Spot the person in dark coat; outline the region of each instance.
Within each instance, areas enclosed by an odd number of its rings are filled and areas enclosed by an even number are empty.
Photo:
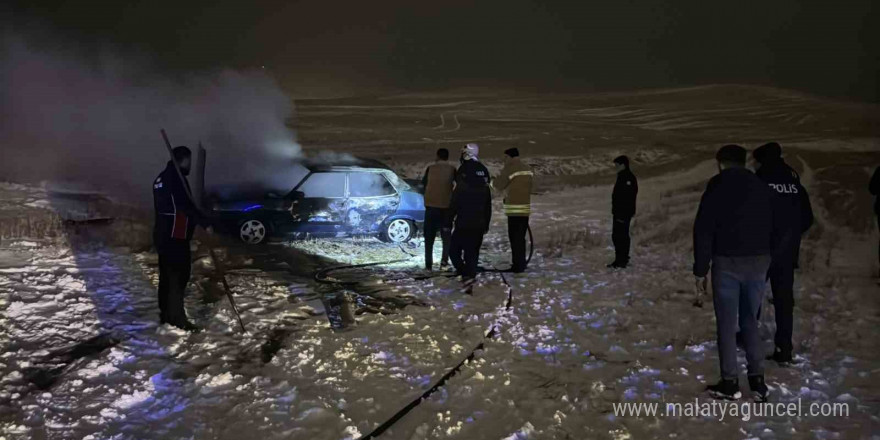
[[[425,268],[430,272],[433,268],[433,248],[437,233],[439,232],[442,240],[442,250],[440,266],[441,270],[447,266],[451,233],[451,227],[449,223],[449,211],[456,172],[456,167],[448,162],[449,150],[442,148],[437,151],[437,160],[425,170],[422,181],[424,189],[424,202],[426,209],[424,226],[425,248]]]
[[[880,165],[875,170],[869,184],[869,190],[871,194],[875,196],[874,211],[877,219],[878,227],[880,227]],[[878,259],[880,259],[880,245],[878,245]]]
[[[613,189],[612,198],[612,214],[613,218],[612,239],[615,249],[615,260],[606,266],[610,268],[626,268],[629,262],[630,241],[630,223],[636,212],[636,202],[638,190],[638,183],[635,175],[631,172],[629,159],[624,154],[614,159],[614,163],[617,169],[617,179]]]
[[[208,220],[194,204],[188,194],[189,185],[185,177],[182,182],[172,162],[169,160],[165,168],[154,181],[153,188],[155,219],[153,238],[159,261],[159,277],[158,298],[161,324],[167,323],[185,330],[199,330],[187,318],[184,307],[184,294],[191,275],[191,263],[190,244],[196,225],[201,226],[212,232]],[[173,149],[173,156],[184,176],[188,175],[191,167],[191,152],[186,146],[180,146]]]
[[[747,362],[749,384],[756,400],[765,401],[769,390],[765,384],[763,367],[764,355],[758,332],[758,313],[774,248],[773,194],[766,184],[745,167],[747,151],[738,145],[728,145],[721,148],[716,155],[720,172],[710,180],[702,197],[694,224],[694,273],[697,291],[704,295],[707,290],[707,273],[712,270],[713,303],[716,317],[717,342],[722,380],[707,388],[713,397],[734,400],[742,396],[739,390],[736,346],[737,324],[742,331]]]
[[[479,147],[475,144],[467,144],[462,153],[460,166],[457,171],[455,188],[453,192],[451,212],[453,221],[452,242],[450,256],[453,265],[462,279],[462,292],[472,294],[477,272],[480,250],[484,235],[488,232],[492,212],[489,170],[478,160]]]
[[[777,239],[781,249],[778,255],[774,255],[768,275],[771,284],[776,322],[775,347],[774,353],[768,358],[782,364],[787,364],[793,361],[792,350],[794,292],[793,288],[794,278],[794,269],[798,267],[798,259],[802,235],[811,227],[814,219],[808,193],[801,183],[798,173],[783,160],[781,146],[775,142],[766,144],[754,150],[752,154],[755,160],[756,175],[768,185],[774,195],[773,201],[774,217],[780,227]]]

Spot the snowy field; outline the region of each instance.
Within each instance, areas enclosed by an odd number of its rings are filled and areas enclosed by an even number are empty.
[[[473,296],[458,294],[456,280],[446,277],[424,278],[420,247],[403,249],[370,239],[300,241],[251,248],[211,241],[223,261],[248,333],[242,335],[208,257],[205,237],[197,246],[187,312],[204,331],[195,335],[158,325],[156,256],[134,238],[142,226],[128,224],[53,226],[72,209],[41,187],[3,184],[0,195],[0,438],[8,439],[356,439],[380,425],[467,356],[493,324],[499,332],[458,375],[378,438],[399,439],[640,439],[644,438],[813,439],[880,438],[880,288],[877,284],[877,237],[866,189],[869,174],[880,162],[877,112],[858,105],[814,102],[809,97],[759,89],[733,92],[709,88],[560,100],[535,112],[536,97],[477,107],[487,97],[417,96],[300,104],[300,134],[306,147],[324,148],[345,138],[341,126],[321,125],[322,114],[345,115],[360,143],[350,151],[389,160],[402,173],[417,175],[439,144],[454,148],[469,138],[484,142],[487,159],[514,141],[544,181],[533,201],[532,227],[536,251],[527,273],[508,277],[510,292],[498,273],[483,273]],[[806,238],[795,288],[795,350],[801,362],[791,369],[768,364],[766,374],[773,402],[846,403],[849,417],[757,417],[747,420],[711,417],[615,417],[614,403],[709,400],[702,389],[719,378],[711,301],[701,308],[692,306],[691,226],[702,189],[714,171],[710,153],[724,142],[739,141],[753,148],[759,139],[780,141],[811,194],[818,223]],[[639,212],[633,225],[634,263],[625,272],[605,269],[610,259],[610,157],[620,151],[632,154],[640,181]],[[495,218],[483,250],[482,267],[508,267],[506,224],[496,199]],[[313,273],[331,266],[393,260],[397,263],[328,274],[345,284],[317,284]],[[422,131],[447,132],[421,144],[426,135],[395,121],[407,115],[431,125]],[[726,106],[703,107],[693,104],[698,94],[729,95]],[[772,350],[773,310],[769,303],[762,319],[768,353]],[[107,227],[123,239],[96,242],[89,233]],[[539,120],[502,140],[512,120]],[[357,324],[341,326],[339,308],[351,307]],[[558,143],[518,144],[526,132]],[[479,133],[464,132],[478,119]],[[509,293],[513,308],[503,308]]]

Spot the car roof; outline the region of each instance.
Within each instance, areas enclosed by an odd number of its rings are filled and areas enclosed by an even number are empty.
[[[361,171],[391,171],[390,167],[376,160],[349,156],[351,157],[345,157],[329,159],[308,159],[301,162],[303,166],[312,172],[343,171],[350,171],[354,170]]]

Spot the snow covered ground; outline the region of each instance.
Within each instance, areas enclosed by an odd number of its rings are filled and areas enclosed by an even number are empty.
[[[712,173],[709,162],[674,176],[643,181],[642,217],[649,220],[662,208],[670,230],[659,236],[640,220],[634,227],[637,245],[633,267],[626,271],[608,271],[607,187],[575,189],[537,197],[533,222],[538,251],[527,274],[512,276],[514,310],[503,312],[506,290],[497,274],[484,274],[474,297],[458,294],[455,280],[443,277],[417,281],[405,277],[419,266],[420,259],[370,270],[374,281],[348,293],[366,289],[376,298],[410,299],[411,306],[377,310],[360,303],[357,326],[335,332],[324,315],[323,299],[334,292],[314,283],[290,254],[310,244],[268,246],[252,256],[228,251],[229,279],[250,334],[240,334],[228,304],[211,281],[212,267],[204,256],[195,262],[197,282],[187,301],[188,313],[207,330],[193,335],[157,324],[155,255],[102,246],[73,246],[63,241],[4,241],[0,263],[0,338],[4,348],[0,364],[0,430],[6,438],[357,438],[382,422],[468,354],[491,324],[499,320],[501,332],[461,374],[385,434],[385,438],[421,439],[488,438],[591,438],[696,437],[710,430],[720,438],[865,438],[878,430],[877,285],[868,277],[869,263],[848,273],[815,269],[799,276],[796,333],[802,364],[790,370],[769,366],[767,376],[775,401],[847,402],[851,412],[849,418],[778,418],[720,421],[710,418],[615,418],[611,404],[626,401],[686,402],[702,395],[703,386],[717,378],[712,308],[691,306],[688,233],[676,232],[675,210],[689,211],[677,222],[685,224],[692,219],[694,196],[678,196],[675,203],[663,198],[671,189],[693,187]],[[42,391],[29,383],[23,372],[48,364],[51,351],[109,332],[120,337],[118,344],[72,362],[54,385]],[[315,242],[330,257],[347,263],[353,247],[373,249],[361,258],[406,259],[399,249],[364,240]],[[484,267],[506,266],[505,219],[498,217],[487,242]],[[335,277],[356,279],[357,271],[333,273]],[[770,336],[772,312],[765,317]]]
[[[463,371],[381,436],[388,439],[604,439],[674,438],[761,439],[800,438],[880,438],[880,355],[876,345],[880,310],[876,280],[876,230],[870,223],[861,186],[871,149],[821,155],[834,146],[820,142],[788,153],[811,192],[818,223],[806,238],[796,283],[795,344],[801,363],[787,370],[768,363],[766,375],[773,402],[846,403],[849,417],[759,417],[751,418],[614,416],[614,403],[709,401],[702,389],[718,377],[712,305],[693,307],[690,231],[699,196],[715,168],[708,155],[693,161],[694,150],[659,147],[633,170],[640,175],[639,213],[633,225],[634,253],[632,268],[615,272],[604,267],[610,260],[610,173],[602,164],[618,147],[590,154],[549,150],[534,163],[550,176],[569,157],[580,157],[566,174],[595,164],[593,186],[555,186],[534,197],[532,221],[536,250],[528,273],[511,276],[513,310],[503,308],[508,292],[498,273],[483,273],[473,296],[459,294],[456,280],[442,276],[422,279],[420,248],[403,249],[370,239],[307,241],[247,248],[225,243],[214,245],[229,271],[227,276],[248,332],[242,335],[202,242],[197,247],[187,306],[190,317],[206,330],[192,335],[158,323],[156,256],[133,243],[111,240],[100,243],[57,226],[55,236],[21,226],[58,206],[44,189],[19,185],[0,185],[3,218],[10,219],[0,249],[0,439],[356,439],[369,432],[425,390],[475,348],[493,323],[500,331]],[[630,107],[602,110],[597,103],[582,113],[660,131],[690,130],[705,114],[682,113],[662,122]],[[507,267],[506,223],[499,206],[484,248],[483,267]],[[393,264],[330,273],[331,278],[354,282],[343,287],[317,283],[312,276],[319,268],[379,260],[404,260]],[[769,115],[797,126],[807,115],[803,98],[779,96],[777,106],[794,102],[788,115]],[[773,309],[768,303],[763,319],[768,352],[772,349]],[[339,307],[352,307],[358,324],[339,328]],[[423,158],[401,161],[399,167],[421,171]],[[423,111],[445,111],[465,103],[439,108],[427,101]],[[456,128],[454,115],[447,114],[444,129]],[[474,120],[458,117],[461,132]]]

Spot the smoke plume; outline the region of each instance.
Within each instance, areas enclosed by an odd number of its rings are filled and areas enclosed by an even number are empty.
[[[173,77],[162,75],[142,61],[118,55],[87,57],[69,52],[39,50],[23,38],[6,35],[0,47],[0,157],[0,179],[22,182],[54,181],[83,183],[124,196],[137,203],[149,202],[152,181],[169,159],[158,129],[165,128],[174,146],[187,144],[194,152],[200,140],[208,151],[207,178],[208,187],[243,183],[290,184],[285,176],[300,152],[294,133],[287,125],[294,113],[293,102],[263,70],[239,71],[227,70]]]

